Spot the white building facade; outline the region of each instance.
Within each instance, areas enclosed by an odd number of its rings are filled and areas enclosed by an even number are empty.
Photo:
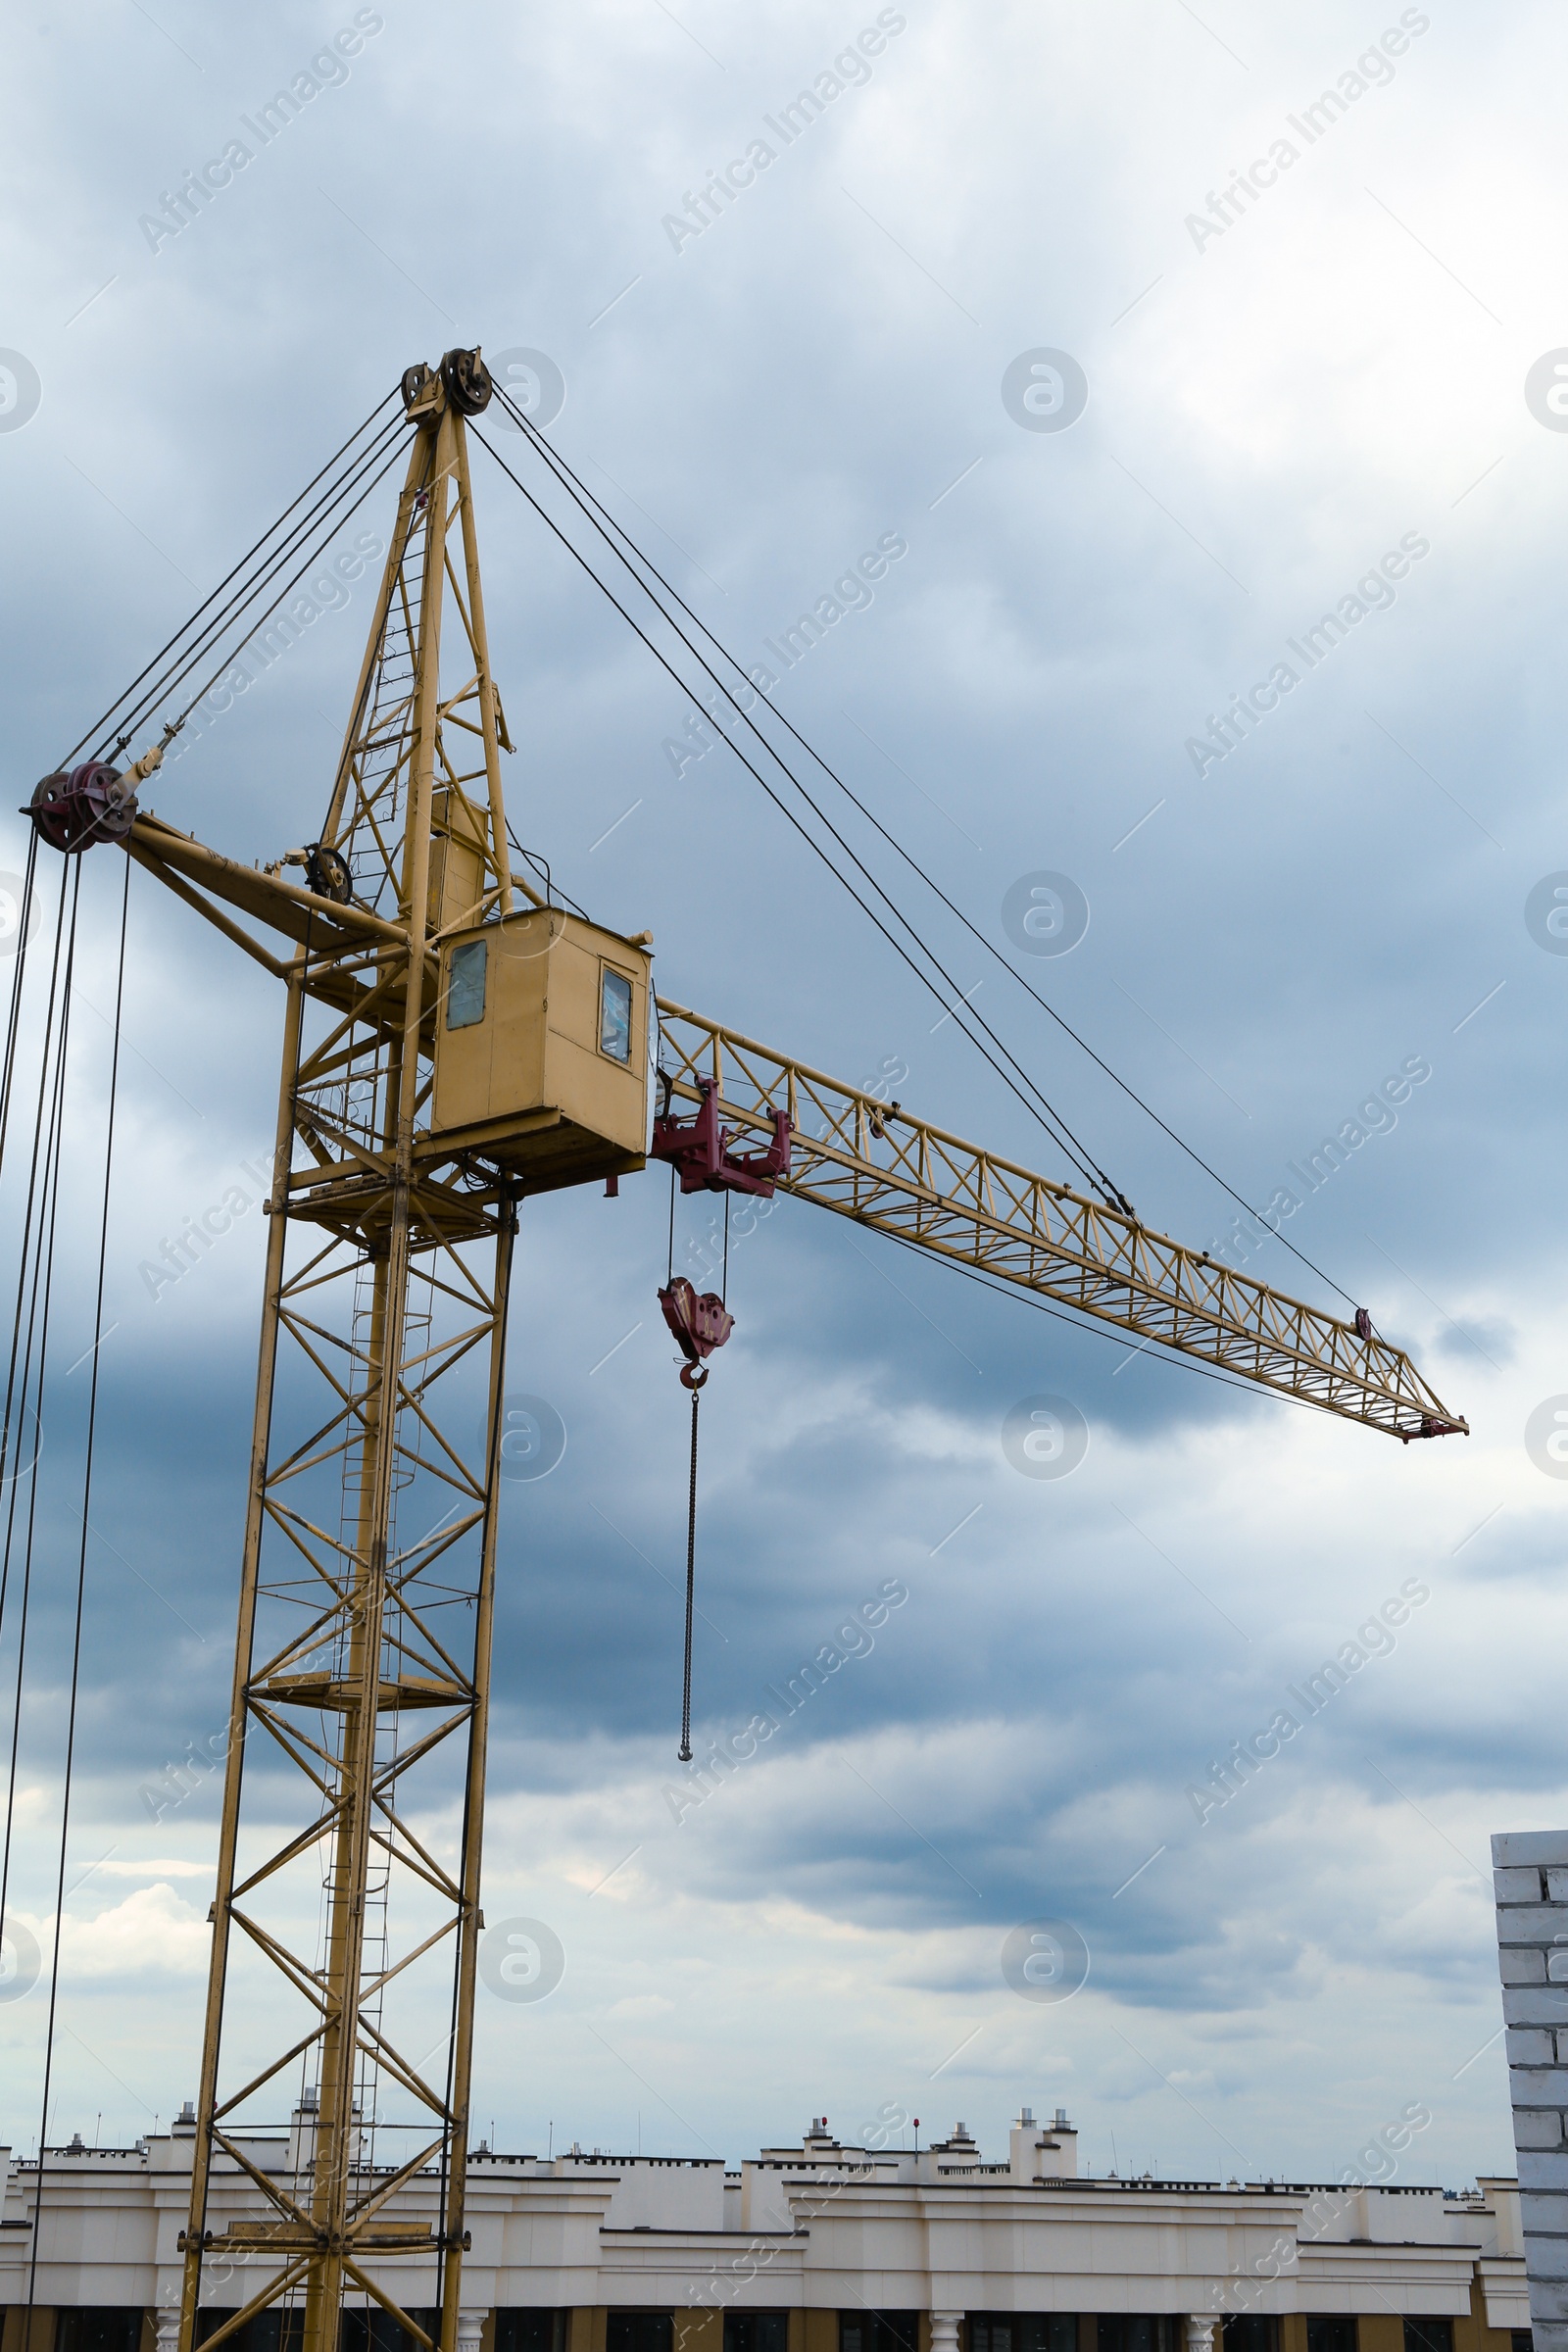
[[[921,2151],[842,2146],[819,2119],[798,2145],[765,2149],[734,2173],[716,2161],[570,2152],[543,2159],[477,2150],[469,2161],[462,2335],[466,2352],[1531,2352],[1517,2183],[1490,2179],[1459,2196],[1435,2187],[1080,2179],[1074,2129],[1063,2114],[1045,2127],[1023,2108],[1004,2159],[987,2162],[965,2129]],[[3,2352],[171,2352],[175,2339],[194,2127],[188,2119],[132,2148],[47,2150],[40,2213],[38,2164],[8,2160],[0,2247]],[[204,2334],[210,2336],[259,2293],[270,2272],[266,2255],[222,2251],[226,2230],[263,2219],[260,2194],[230,2163],[215,2174],[204,2275]],[[249,2160],[298,2193],[307,2187],[310,2132],[296,2114],[292,2132],[246,2142]],[[376,2280],[421,2326],[437,2298],[435,2264],[406,2257],[385,2263]],[[416,2342],[374,2305],[346,2319],[343,2352],[416,2352]],[[288,2352],[295,2324],[274,2308],[223,2339],[236,2352]],[[388,2208],[399,2225],[435,2219],[438,2183],[417,2179]]]

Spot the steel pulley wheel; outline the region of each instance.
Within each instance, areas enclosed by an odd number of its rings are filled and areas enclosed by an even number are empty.
[[[442,356],[441,372],[449,397],[458,413],[466,416],[478,416],[489,404],[493,389],[492,379],[481,358],[479,348],[470,350],[453,349]]]
[[[67,855],[79,853],[98,842],[125,839],[138,813],[134,791],[126,786],[121,772],[107,762],[92,760],[43,778],[34,789],[27,810],[39,835],[56,850]]]
[[[434,372],[425,363],[416,363],[405,370],[401,380],[401,396],[406,411],[412,408],[428,389],[434,379]]]
[[[347,905],[352,897],[352,879],[346,860],[337,850],[324,843],[315,843],[308,848],[305,862],[308,883],[313,892],[339,905]]]

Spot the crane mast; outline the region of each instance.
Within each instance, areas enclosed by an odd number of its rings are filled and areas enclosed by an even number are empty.
[[[338,2352],[345,2297],[375,2303],[429,2352],[456,2352],[460,2307],[509,1287],[520,1198],[641,1169],[649,1144],[648,1041],[654,1008],[648,945],[564,911],[513,870],[499,756],[511,747],[488,654],[465,423],[491,396],[479,354],[457,351],[402,379],[412,451],[320,838],[262,869],[230,859],[135,805],[157,751],[122,776],[100,761],[42,782],[32,803],[39,833],[67,852],[109,839],[285,985],[285,1015],[234,1669],[181,2301],[179,2352],[214,2349],[272,2305],[286,2306],[278,2352]],[[1401,1353],[1375,1337],[1364,1315],[1342,1323],[1101,1205],[668,1002],[659,1006],[664,1154],[682,1160],[682,1185],[781,1187],[911,1245],[1249,1381],[1407,1440],[1463,1430]],[[256,2292],[201,2334],[203,2258],[216,2252],[253,2266]],[[292,2170],[268,2172],[245,2142],[253,2118],[297,2083]],[[689,1131],[671,1119],[675,1100],[700,1106]],[[283,938],[276,953],[241,917]]]
[[[143,817],[130,854],[219,919],[201,886],[286,924],[297,947],[278,970],[288,986],[239,1616],[181,2311],[180,2352],[194,2347],[205,2252],[265,2258],[265,2282],[205,2340],[217,2345],[269,2304],[291,2302],[300,2352],[336,2352],[345,2293],[378,2302],[423,2345],[431,2334],[383,2284],[389,2260],[435,2270],[442,2345],[455,2345],[460,2286],[498,1500],[499,1425],[516,1187],[502,1173],[457,1175],[417,1151],[431,1080],[442,939],[455,925],[508,917],[514,907],[498,760],[504,724],[489,666],[463,414],[474,383],[455,368],[416,389],[414,446],[322,838],[301,854],[306,886],[230,865]],[[259,2171],[236,2117],[294,2078],[312,2124],[292,2178]],[[215,2236],[208,2224],[213,2166],[221,2154],[248,2176],[269,2210]],[[271,2056],[225,2065],[237,2011],[253,2053],[260,2020],[280,2018]],[[391,2214],[397,2190],[434,2178],[416,2226]],[[393,1956],[384,1914],[399,1901],[415,1923],[411,1948]],[[424,1821],[444,1805],[458,1822],[453,1852],[431,1840]],[[451,2028],[433,2052],[425,2045],[432,1984]],[[405,2009],[422,2021],[413,2047],[398,2024]],[[449,596],[448,678],[442,682],[443,611]],[[303,1389],[316,1410],[282,1413]]]

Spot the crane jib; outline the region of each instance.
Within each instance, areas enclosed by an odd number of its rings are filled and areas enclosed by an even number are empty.
[[[712,1102],[737,1133],[771,1136],[781,1115],[790,1122],[792,1158],[780,1188],[961,1265],[1203,1362],[1230,1375],[1408,1441],[1468,1432],[1466,1423],[1443,1404],[1402,1351],[1375,1336],[1364,1312],[1348,1324],[1212,1260],[1069,1189],[986,1152],[662,998],[659,1006],[669,1089],[684,1102]]]

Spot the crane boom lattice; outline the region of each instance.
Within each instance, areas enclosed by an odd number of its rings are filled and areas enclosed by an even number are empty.
[[[701,1103],[700,1078],[715,1081],[719,1111],[741,1137],[768,1139],[782,1110],[792,1123],[791,1164],[782,1189],[931,1252],[1294,1398],[1408,1440],[1462,1430],[1401,1350],[1160,1235],[1119,1212],[975,1146],[668,1001],[659,1000],[663,1067],[677,1100]]]

